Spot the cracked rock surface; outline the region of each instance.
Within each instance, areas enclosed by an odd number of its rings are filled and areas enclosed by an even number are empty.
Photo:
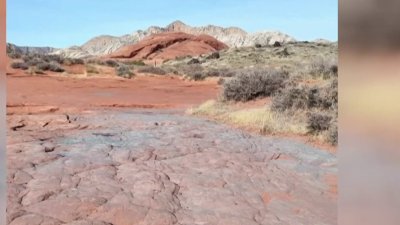
[[[183,225],[200,224],[241,225],[264,224],[336,224],[336,187],[337,161],[336,156],[328,152],[286,139],[258,136],[205,120],[166,111],[118,110],[103,110],[71,114],[53,113],[37,115],[8,115],[8,199],[7,220],[9,225],[118,225],[149,224],[158,225],[179,224]]]

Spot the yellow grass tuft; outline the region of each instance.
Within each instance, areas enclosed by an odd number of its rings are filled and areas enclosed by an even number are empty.
[[[246,109],[238,109],[227,104],[213,100],[210,100],[197,107],[188,110],[187,113],[194,115],[210,117],[219,121],[248,129],[256,130],[263,134],[267,133],[272,134],[287,133],[305,135],[307,132],[306,122],[297,121],[284,114],[279,114],[271,111],[269,107],[265,107]]]

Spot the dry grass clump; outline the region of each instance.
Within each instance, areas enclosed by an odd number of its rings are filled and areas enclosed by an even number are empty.
[[[275,93],[283,87],[286,79],[288,78],[288,74],[282,71],[275,70],[269,69],[248,69],[241,71],[233,78],[224,82],[223,87],[223,97],[225,100],[242,101],[248,101],[260,97],[265,97],[270,96]]]
[[[100,73],[98,69],[94,66],[90,64],[87,64],[86,67],[86,72],[89,74],[98,74]]]
[[[233,106],[223,102],[212,100],[206,102],[195,108],[188,110],[188,113],[192,115],[207,116],[223,122],[247,129],[254,130],[264,134],[268,134],[291,133],[303,135],[307,133],[306,123],[300,121],[290,117],[288,117],[284,114],[277,113],[266,107],[247,109],[238,109]]]
[[[53,62],[42,62],[36,65],[36,68],[41,71],[47,71],[58,72],[62,72],[66,71],[61,67],[61,65],[55,61],[51,61]]]

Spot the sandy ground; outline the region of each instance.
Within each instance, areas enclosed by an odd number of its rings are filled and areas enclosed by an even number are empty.
[[[337,174],[336,155],[299,142],[283,138],[259,136],[203,119],[191,117],[183,114],[184,109],[216,97],[219,91],[215,81],[191,82],[172,76],[139,76],[131,80],[106,77],[102,78],[72,78],[57,76],[29,76],[12,74],[7,76],[8,168],[8,199],[7,220],[10,225],[67,224],[71,225],[200,224],[336,224]]]
[[[37,76],[11,75],[7,77],[7,106],[42,106],[73,107],[86,108],[104,106],[136,107],[145,108],[185,108],[199,104],[209,99],[215,98],[219,90],[216,81],[193,82],[181,80],[178,76],[138,76],[134,79],[112,78],[72,78],[57,76]]]

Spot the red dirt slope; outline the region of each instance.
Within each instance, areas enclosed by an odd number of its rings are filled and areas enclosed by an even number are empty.
[[[136,44],[123,47],[108,57],[115,58],[124,59],[128,58],[138,60],[158,60],[175,59],[176,57],[187,56],[195,56],[203,54],[206,54],[228,48],[228,46],[212,37],[207,35],[201,35],[197,36],[188,34],[181,32],[167,32],[163,33],[157,34],[148,37],[137,43]]]

